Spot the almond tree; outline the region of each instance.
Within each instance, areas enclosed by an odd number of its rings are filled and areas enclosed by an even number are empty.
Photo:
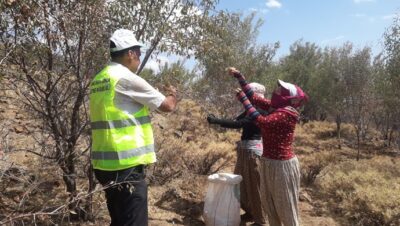
[[[116,28],[126,28],[134,31],[137,39],[147,44],[147,49],[137,73],[142,71],[146,63],[152,55],[162,52],[166,52],[184,56],[188,56],[193,55],[197,41],[202,34],[202,23],[208,19],[209,12],[214,8],[217,0],[138,0],[134,1],[128,0],[121,0],[117,1],[111,1],[107,4],[110,10],[110,26]]]
[[[88,1],[36,0],[2,1],[0,18],[1,22],[0,29],[1,33],[0,40],[4,44],[3,49],[8,65],[17,65],[18,74],[10,79],[15,82],[13,88],[19,94],[27,110],[32,113],[32,117],[43,121],[43,134],[42,138],[37,138],[41,148],[35,149],[27,147],[27,151],[55,162],[62,171],[62,177],[66,187],[66,191],[70,194],[69,207],[76,216],[83,217],[90,212],[87,204],[85,212],[78,201],[74,201],[77,194],[77,169],[76,164],[82,154],[88,158],[89,142],[84,142],[88,128],[88,117],[86,105],[87,99],[87,89],[92,75],[96,73],[106,60],[104,53],[108,45],[105,41],[108,35],[103,18],[107,15],[104,0]],[[86,164],[86,170],[91,170],[90,166]],[[91,180],[89,191],[93,188]],[[76,146],[81,143],[80,149]]]
[[[141,70],[152,53],[165,51],[183,55],[191,55],[189,51],[193,46],[191,41],[196,34],[202,18],[208,17],[208,11],[216,4],[214,0],[191,1],[112,1],[101,0],[83,1],[73,0],[69,1],[55,0],[1,0],[0,9],[0,60],[2,65],[15,65],[18,72],[14,74],[6,73],[14,85],[13,89],[20,95],[27,110],[38,120],[43,120],[42,137],[37,139],[42,148],[36,150],[31,146],[26,150],[56,163],[62,171],[62,177],[69,195],[68,206],[73,216],[83,218],[90,212],[91,203],[88,199],[85,206],[77,197],[77,177],[79,173],[77,166],[82,166],[89,176],[89,194],[94,185],[91,170],[89,152],[90,148],[87,105],[88,88],[91,78],[107,63],[108,55],[109,37],[113,30],[123,27],[133,30],[139,39],[147,43],[148,49],[141,66]]]

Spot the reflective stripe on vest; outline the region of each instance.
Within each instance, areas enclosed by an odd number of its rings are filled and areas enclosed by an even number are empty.
[[[136,156],[138,156],[152,152],[153,152],[154,148],[154,143],[150,145],[141,147],[128,150],[120,151],[121,152],[109,151],[97,151],[92,153],[92,159],[97,160],[103,160],[101,159],[108,160],[112,160],[127,159]]]
[[[144,106],[136,112],[132,113],[128,113],[114,105],[115,87],[121,76],[129,70],[121,65],[112,65],[105,68],[95,76],[90,86],[90,114],[92,134],[92,153],[91,155],[93,167],[100,170],[113,171],[129,168],[137,165],[154,163],[156,160],[154,149],[153,131],[151,126],[148,107]]]
[[[150,117],[146,116],[142,116],[144,117],[134,118],[133,118],[118,120],[106,121],[102,121],[92,122],[91,124],[91,128],[94,129],[113,129],[125,127],[129,126],[138,125],[149,123],[150,123]]]

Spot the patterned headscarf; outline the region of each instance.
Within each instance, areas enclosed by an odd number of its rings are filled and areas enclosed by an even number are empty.
[[[302,89],[296,85],[282,81],[283,80],[278,80],[278,85],[281,86],[281,94],[279,94],[279,95],[274,92],[272,95],[271,100],[271,106],[276,109],[281,108],[288,106],[295,107],[293,108],[298,108],[302,106],[308,99],[308,96],[304,93]]]

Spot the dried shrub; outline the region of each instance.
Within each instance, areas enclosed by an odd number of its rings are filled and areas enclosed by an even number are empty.
[[[323,121],[321,122],[315,121],[311,122],[304,125],[303,124],[302,128],[306,133],[313,134],[314,138],[321,139],[325,139],[336,138],[337,134],[336,128],[336,124],[331,122]],[[353,140],[355,135],[354,127],[350,124],[341,123],[341,137],[342,139],[346,139]]]
[[[318,153],[313,153],[308,155],[301,158],[301,181],[304,185],[308,186],[312,185],[317,177],[324,168],[331,164],[334,164],[338,159],[337,155],[335,153],[327,152],[316,152]]]
[[[329,206],[339,214],[345,217],[350,221],[352,225],[399,225],[400,221],[400,193],[398,192],[400,188],[400,167],[396,159],[388,157],[383,157],[379,156],[368,160],[352,161],[346,161],[336,164],[332,164],[327,167],[321,172],[321,176],[317,177],[316,183],[320,189],[321,193],[329,200]]]
[[[179,104],[177,110],[166,117],[160,114],[154,115],[153,121],[157,150],[157,162],[148,168],[148,178],[151,184],[156,185],[163,185],[177,178],[189,178],[195,175],[207,175],[215,173],[232,165],[235,152],[235,148],[234,143],[239,139],[239,135],[238,131],[217,132],[210,127],[206,120],[206,110],[200,105],[192,100],[183,99]]]
[[[233,158],[232,154],[227,150],[229,145],[223,144],[218,145],[218,144],[213,143],[206,148],[210,149],[207,153],[202,154],[192,155],[187,155],[182,157],[183,162],[188,170],[189,170],[195,174],[204,175],[208,175],[213,174],[224,168],[229,165],[229,164]],[[213,147],[221,147],[220,149]]]

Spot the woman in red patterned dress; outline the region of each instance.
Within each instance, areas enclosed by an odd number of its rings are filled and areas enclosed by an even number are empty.
[[[234,68],[229,68],[228,73],[238,79],[243,90],[237,91],[237,97],[242,103],[249,117],[260,127],[263,141],[263,152],[261,160],[260,179],[261,201],[267,214],[270,226],[299,226],[299,215],[298,206],[300,183],[300,169],[299,162],[293,151],[292,145],[294,137],[295,126],[299,120],[299,115],[298,108],[303,105],[308,98],[306,94],[296,85],[278,80],[277,88],[274,91],[270,100],[256,95],[246,81],[244,76],[240,72]],[[265,116],[260,114],[253,105],[263,110],[267,110],[271,113]]]

